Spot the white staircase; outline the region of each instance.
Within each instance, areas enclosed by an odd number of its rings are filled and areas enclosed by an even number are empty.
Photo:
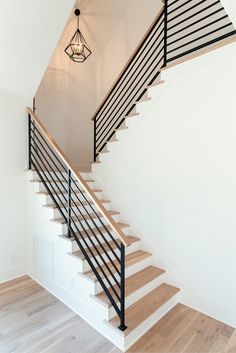
[[[171,83],[168,71],[163,71],[161,59],[154,71],[155,75],[151,81],[147,70],[143,69],[148,78],[142,82],[154,82],[149,85],[140,86],[140,92],[135,95],[136,99],[131,102],[126,116],[117,111],[112,119],[113,105],[107,110],[103,110],[106,99],[93,117],[95,128],[95,140],[94,149],[96,162],[92,163],[92,172],[80,173],[75,171],[65,154],[51,137],[36,115],[29,109],[29,126],[30,166],[32,170],[28,172],[30,222],[29,231],[29,274],[70,307],[124,352],[141,337],[164,315],[178,303],[181,293],[166,269],[157,267],[152,252],[146,251],[141,235],[134,233],[131,225],[127,224],[122,210],[116,210],[98,183],[97,173],[103,161],[110,157],[122,140],[127,138],[135,126],[152,108]],[[219,46],[235,41],[235,32],[229,19],[223,16],[231,32],[223,33],[222,41],[216,38]],[[196,47],[196,56],[213,47],[214,42],[209,42],[208,48],[200,41]],[[166,22],[165,12],[161,11],[156,24]],[[52,159],[52,169],[46,157],[52,152]],[[169,67],[177,64],[178,55],[172,58],[172,63]],[[163,55],[166,66],[168,56],[166,51]],[[189,2],[176,8],[177,13],[184,6]],[[71,203],[71,193],[77,197]],[[182,55],[189,60],[188,51]],[[133,87],[127,93],[129,100]],[[125,330],[122,314],[125,313]],[[163,47],[169,48],[163,37],[164,42]],[[188,8],[182,15],[194,8]],[[122,112],[124,102],[120,104]],[[164,34],[169,34],[166,27]],[[182,45],[175,50],[182,49]],[[127,82],[131,81],[127,75]],[[135,56],[131,59],[136,62]]]
[[[96,191],[99,198],[114,219],[120,226],[128,237],[131,244],[127,249],[126,254],[126,324],[128,328],[123,332],[118,329],[119,319],[114,309],[78,246],[74,238],[67,238],[67,227],[64,221],[36,172],[28,171],[30,205],[33,231],[30,246],[34,244],[34,236],[45,238],[53,243],[54,252],[53,257],[53,278],[47,281],[47,274],[41,272],[34,266],[35,260],[32,256],[29,273],[38,281],[81,315],[81,311],[73,303],[75,299],[79,307],[83,307],[81,316],[121,349],[125,351],[135,342],[168,311],[178,303],[179,289],[166,282],[166,271],[157,267],[153,263],[152,254],[143,250],[140,238],[132,233],[129,225],[122,222],[122,217],[120,213],[112,209],[111,203],[97,186],[94,180],[93,173],[82,173],[83,177]],[[60,291],[69,293],[69,299],[65,300]],[[108,246],[104,244],[104,248],[112,256]],[[105,252],[102,248],[98,247],[100,253]],[[108,265],[112,271],[112,264]],[[108,270],[104,269],[108,275]]]

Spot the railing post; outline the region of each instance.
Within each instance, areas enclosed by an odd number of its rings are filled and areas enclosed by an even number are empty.
[[[28,114],[28,167],[30,171],[32,169],[31,156],[31,144],[32,140],[31,131],[31,124],[32,124],[31,120],[31,116],[32,115]]]
[[[67,192],[68,196],[68,203],[67,208],[68,206],[67,213],[67,217],[68,235],[69,239],[71,236],[71,171],[72,170],[68,169],[68,180],[67,184],[68,188]]]
[[[167,65],[167,44],[168,28],[168,0],[164,0],[164,54],[163,67],[166,67]]]
[[[36,111],[36,99],[34,96],[33,101],[33,113],[37,112]]]
[[[94,122],[94,162],[96,162],[96,117],[95,115]]]
[[[118,327],[121,331],[125,331],[127,328],[127,326],[125,324],[125,247],[122,242],[121,245],[121,285],[120,293],[121,299],[120,308],[121,312],[120,321],[120,326]]]

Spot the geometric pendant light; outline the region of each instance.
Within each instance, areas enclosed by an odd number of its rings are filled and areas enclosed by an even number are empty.
[[[76,17],[77,15],[77,29],[75,33],[71,39],[68,45],[65,50],[65,52],[69,57],[69,58],[75,62],[82,63],[89,57],[92,53],[87,43],[79,29],[79,20],[80,10],[76,8],[75,13]]]

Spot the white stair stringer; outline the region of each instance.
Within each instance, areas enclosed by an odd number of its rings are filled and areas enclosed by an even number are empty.
[[[28,274],[73,310],[98,331],[123,351],[127,349],[159,319],[170,309],[177,303],[178,296],[174,296],[145,321],[140,323],[136,329],[127,335],[123,335],[120,331],[110,324],[109,321],[115,319],[116,313],[113,308],[109,303],[105,303],[96,296],[103,294],[102,287],[96,278],[90,278],[90,268],[87,262],[83,257],[75,240],[67,238],[67,229],[64,223],[59,222],[55,222],[59,215],[57,210],[53,206],[53,201],[50,196],[43,193],[38,193],[40,187],[43,190],[41,182],[37,182],[38,178],[37,173],[29,171],[27,174],[28,182],[28,198],[30,223],[29,228],[29,245]],[[127,258],[135,258],[136,263],[132,260],[126,267],[126,278],[127,280],[152,267],[152,254],[142,251],[140,239],[131,233],[130,227],[126,224],[120,223],[123,228],[124,233],[128,236],[133,237],[133,241],[126,251]],[[160,275],[153,278],[142,284],[126,296],[126,309],[131,307],[144,298],[151,292],[164,283],[167,279],[165,271],[161,270]],[[49,243],[52,250],[51,255],[47,260],[36,246],[39,242]],[[40,265],[40,261],[51,263],[52,275],[47,272],[47,264]],[[93,174],[87,173],[82,176],[89,180],[93,180]],[[118,214],[114,216],[116,222],[120,221]],[[112,204],[109,202],[109,209],[112,209]],[[100,198],[107,197],[101,193]],[[37,252],[37,263],[34,261]],[[104,235],[108,241],[107,235]],[[114,237],[114,232],[111,231]],[[113,283],[115,282],[110,278]]]

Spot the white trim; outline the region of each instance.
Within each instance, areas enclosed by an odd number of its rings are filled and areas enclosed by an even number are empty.
[[[12,280],[16,279],[23,276],[27,274],[26,267],[27,267],[26,264],[24,264],[17,266],[13,267],[5,268],[7,269],[0,270],[0,283],[4,283],[9,281]]]
[[[223,322],[223,323],[233,327],[236,328],[236,311],[228,307],[222,306],[217,303],[210,301],[195,294],[186,290],[184,290],[180,299],[181,303],[206,315],[211,317],[216,320]]]

